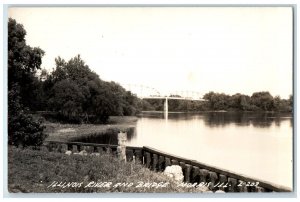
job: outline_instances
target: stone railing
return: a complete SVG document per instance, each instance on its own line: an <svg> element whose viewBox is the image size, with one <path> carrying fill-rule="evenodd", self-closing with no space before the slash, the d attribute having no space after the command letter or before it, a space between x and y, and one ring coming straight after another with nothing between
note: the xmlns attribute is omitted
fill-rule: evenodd
<svg viewBox="0 0 300 202"><path fill-rule="evenodd" d="M210 189L214 191L218 190L222 190L226 192L273 192L271 191L280 192L291 192L292 190L286 187L285 187L267 182L249 177L222 169L212 166L201 163L197 161L184 158L180 157L170 154L148 147L143 147L142 149L144 162L145 166L155 171L163 171L166 166L174 165L178 165L182 167L185 182L193 184L194 183L207 183ZM132 147L128 147L129 151Z"/></svg>
<svg viewBox="0 0 300 202"><path fill-rule="evenodd" d="M100 144L89 143L77 142L71 142L51 141L46 141L42 147L42 149L45 149L51 152L58 152L65 153L66 151L70 151L73 153L78 153L82 151L86 151L88 153L103 153L103 152L115 154L116 156L117 152L117 149L118 145Z"/></svg>
<svg viewBox="0 0 300 202"><path fill-rule="evenodd" d="M194 183L204 183L204 186L208 186L212 191L221 190L228 192L273 192L271 191L280 192L291 192L292 190L286 187L259 180L212 166L208 165L192 160L180 157L170 154L148 147L139 147L127 146L124 147L127 161L137 161L143 164L148 168L154 171L161 172L168 166L174 165L178 165L182 167L184 178L184 182L193 184ZM64 152L70 151L73 153L77 153L84 150L88 153L104 153L102 152L110 153L116 156L124 152L119 152L119 145L100 144L76 142L70 142L48 141L41 147L49 151Z"/></svg>

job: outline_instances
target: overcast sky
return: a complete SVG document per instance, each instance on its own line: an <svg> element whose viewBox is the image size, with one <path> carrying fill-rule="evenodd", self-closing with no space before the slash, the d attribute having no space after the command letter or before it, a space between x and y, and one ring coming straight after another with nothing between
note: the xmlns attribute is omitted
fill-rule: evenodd
<svg viewBox="0 0 300 202"><path fill-rule="evenodd" d="M287 98L292 92L292 49L293 45L292 32L292 8L256 8L252 7L246 8L204 8L167 8L159 7L147 8L106 8L51 8L9 8L9 15L23 25L27 32L26 40L28 45L41 47L46 53L43 59L42 67L50 70L55 67L54 59L59 56L67 60L79 54L89 67L99 75L101 79L108 81L112 80L124 84L140 84L155 88L162 93L170 93L185 90L196 91L204 94L210 91L221 92L229 94L241 93L250 95L254 92L261 91L268 91L273 95L279 95L283 98Z"/></svg>

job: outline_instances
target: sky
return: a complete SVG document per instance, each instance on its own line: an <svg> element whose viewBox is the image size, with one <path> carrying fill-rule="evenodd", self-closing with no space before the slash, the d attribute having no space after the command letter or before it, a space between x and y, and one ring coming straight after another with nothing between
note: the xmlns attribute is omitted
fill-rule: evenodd
<svg viewBox="0 0 300 202"><path fill-rule="evenodd" d="M254 92L263 91L268 91L274 96L285 98L292 94L293 70L293 40L292 9L288 7L168 7L89 7L48 7L11 7L8 11L9 16L22 24L27 32L26 39L27 44L33 47L39 47L45 51L42 67L50 71L55 67L54 59L59 56L67 60L79 54L86 64L104 80L117 82L121 84L135 84L147 86L157 89L161 94L168 94L180 91L196 91L203 95L210 91L229 94L241 93L250 95Z"/></svg>

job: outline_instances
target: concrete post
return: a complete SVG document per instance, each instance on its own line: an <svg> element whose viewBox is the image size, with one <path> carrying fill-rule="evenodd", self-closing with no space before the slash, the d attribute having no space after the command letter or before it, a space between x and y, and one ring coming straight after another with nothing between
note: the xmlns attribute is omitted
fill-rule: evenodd
<svg viewBox="0 0 300 202"><path fill-rule="evenodd" d="M258 187L254 187L256 188L256 192L265 192L265 189L261 187L257 186Z"/></svg>
<svg viewBox="0 0 300 202"><path fill-rule="evenodd" d="M135 150L135 152L134 152L136 157L136 161L137 160L141 163L143 164L143 157L142 150Z"/></svg>
<svg viewBox="0 0 300 202"><path fill-rule="evenodd" d="M228 192L235 192L237 188L237 180L234 178L229 177L228 180L229 183Z"/></svg>
<svg viewBox="0 0 300 202"><path fill-rule="evenodd" d="M167 166L171 166L171 162L170 158L166 157L165 160L165 164L166 168Z"/></svg>
<svg viewBox="0 0 300 202"><path fill-rule="evenodd" d="M214 172L211 172L210 170L209 175L209 181L211 182L209 188L214 191L215 191L219 188L214 186L216 185L218 179L218 175Z"/></svg>
<svg viewBox="0 0 300 202"><path fill-rule="evenodd" d="M65 153L68 149L68 145L66 144L61 144L60 151L61 153Z"/></svg>
<svg viewBox="0 0 300 202"><path fill-rule="evenodd" d="M199 171L200 175L200 182L207 182L207 176L209 173L208 174L209 171L205 169L200 169L200 173Z"/></svg>
<svg viewBox="0 0 300 202"><path fill-rule="evenodd" d="M159 156L158 163L158 171L164 171L165 167L165 163L163 162L165 162L165 158L163 156Z"/></svg>
<svg viewBox="0 0 300 202"><path fill-rule="evenodd" d="M124 133L120 131L118 134L118 139L117 154L119 159L122 160L126 161L126 148L127 134L126 132Z"/></svg>
<svg viewBox="0 0 300 202"><path fill-rule="evenodd" d="M151 167L151 154L149 152L145 152L146 163L146 167L149 168Z"/></svg>
<svg viewBox="0 0 300 202"><path fill-rule="evenodd" d="M200 168L196 166L193 166L192 169L192 182L191 180L192 183L196 182L199 183L200 181Z"/></svg>
<svg viewBox="0 0 300 202"><path fill-rule="evenodd" d="M172 165L179 165L178 161L174 159L172 159L171 162Z"/></svg>
<svg viewBox="0 0 300 202"><path fill-rule="evenodd" d="M155 172L157 170L158 160L158 155L157 154L153 154L153 160L152 164L152 168Z"/></svg>
<svg viewBox="0 0 300 202"><path fill-rule="evenodd" d="M223 175L224 174L219 174L219 180L221 185L223 182L223 186L219 187L221 188L219 189L225 192L228 190L224 187L224 185L226 185L228 181L227 176Z"/></svg>
<svg viewBox="0 0 300 202"><path fill-rule="evenodd" d="M126 149L126 160L129 161L133 161L134 159L134 154L133 150L129 149Z"/></svg>
<svg viewBox="0 0 300 202"><path fill-rule="evenodd" d="M185 178L186 182L191 182L190 175L191 177L191 170L192 166L188 164L186 164L185 167L186 168L185 171Z"/></svg>
<svg viewBox="0 0 300 202"><path fill-rule="evenodd" d="M77 153L78 152L78 148L77 145L72 145L72 151L73 153Z"/></svg>
<svg viewBox="0 0 300 202"><path fill-rule="evenodd" d="M245 182L241 180L238 180L238 184L242 186L237 186L238 193L239 192L248 192L248 190L246 186L245 187Z"/></svg>

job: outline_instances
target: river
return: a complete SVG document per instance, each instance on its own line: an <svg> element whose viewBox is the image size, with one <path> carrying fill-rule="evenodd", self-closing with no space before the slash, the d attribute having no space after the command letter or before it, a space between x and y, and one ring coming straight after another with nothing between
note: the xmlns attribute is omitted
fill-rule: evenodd
<svg viewBox="0 0 300 202"><path fill-rule="evenodd" d="M193 114L181 113L169 113L167 118L163 113L142 113L138 120L135 133L128 141L128 145L133 146L149 146L159 150L179 156L192 159L210 165L225 169L259 179L292 188L293 148L293 121L292 114L263 113L211 112Z"/></svg>

